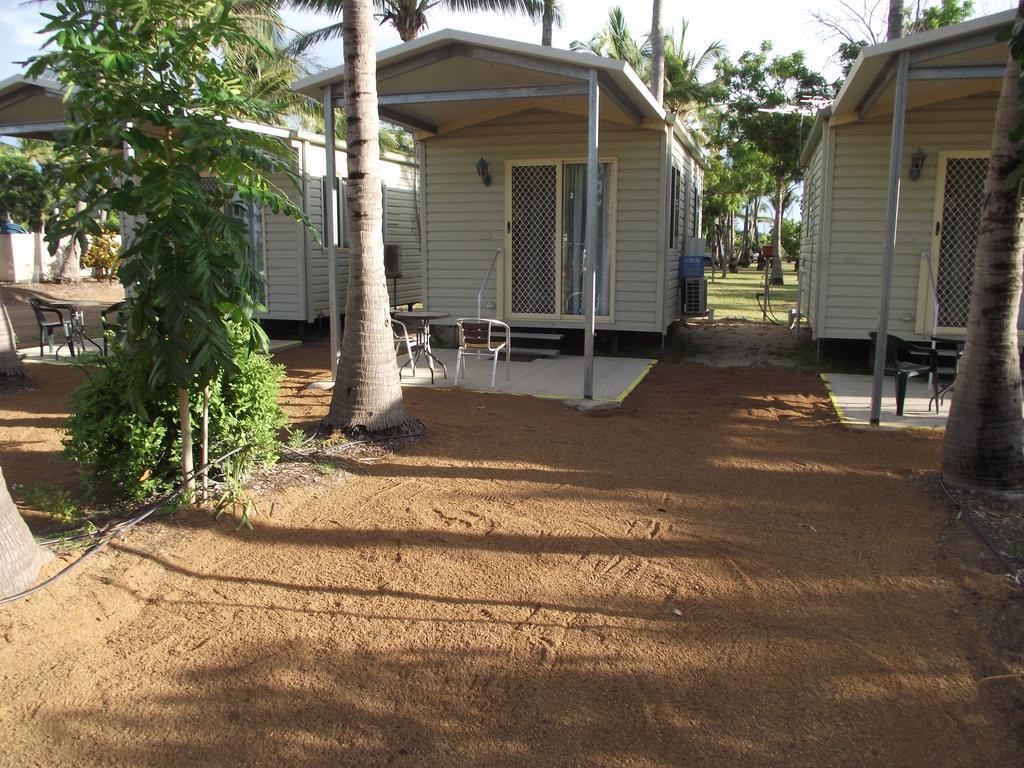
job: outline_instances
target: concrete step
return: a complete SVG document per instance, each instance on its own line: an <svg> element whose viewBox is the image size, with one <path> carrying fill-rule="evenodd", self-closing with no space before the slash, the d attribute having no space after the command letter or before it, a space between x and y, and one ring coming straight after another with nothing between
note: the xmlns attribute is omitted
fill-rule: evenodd
<svg viewBox="0 0 1024 768"><path fill-rule="evenodd" d="M512 331L511 335L513 339L522 339L539 340L559 342L563 339L563 334L559 333L546 333L519 331Z"/></svg>
<svg viewBox="0 0 1024 768"><path fill-rule="evenodd" d="M558 349L530 347L512 344L512 357L522 356L554 358L559 356L560 352Z"/></svg>

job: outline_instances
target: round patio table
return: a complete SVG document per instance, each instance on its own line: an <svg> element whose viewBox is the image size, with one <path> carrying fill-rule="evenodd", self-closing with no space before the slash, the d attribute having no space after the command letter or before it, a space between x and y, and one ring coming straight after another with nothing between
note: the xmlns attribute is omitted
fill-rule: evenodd
<svg viewBox="0 0 1024 768"><path fill-rule="evenodd" d="M417 344L413 357L402 366L400 371L411 364L415 369L415 362L424 356L431 374L431 383L434 384L435 362L442 368L445 378L447 378L447 368L443 361L433 354L430 344L430 322L450 317L450 313L437 311L423 310L406 310L392 313L392 317L408 325L413 325L416 330Z"/></svg>

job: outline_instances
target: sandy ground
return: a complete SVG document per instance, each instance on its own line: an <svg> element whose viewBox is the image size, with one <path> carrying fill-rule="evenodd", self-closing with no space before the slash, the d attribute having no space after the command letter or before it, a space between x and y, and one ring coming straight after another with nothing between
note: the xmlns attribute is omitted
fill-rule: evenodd
<svg viewBox="0 0 1024 768"><path fill-rule="evenodd" d="M431 430L428 437L358 474L335 473L262 494L253 532L193 511L138 531L47 592L0 610L0 766L533 766L1006 766L1022 764L1022 602L964 530L949 525L950 510L931 487L940 444L934 435L846 431L836 423L816 376L768 368L733 369L660 363L617 413L587 416L545 399L406 389L406 402ZM54 460L64 392L76 371L35 365L37 389L0 398L0 459L10 482L28 482ZM327 411L327 394L301 391L302 383L322 376L323 349L305 348L281 354L291 371L285 401L293 421L312 425Z"/></svg>
<svg viewBox="0 0 1024 768"><path fill-rule="evenodd" d="M124 299L124 288L117 282L88 280L76 285L65 285L50 283L28 284L3 284L4 299L16 333L19 349L39 344L38 326L28 300L31 295L59 303L70 303L84 310L87 333L97 339L101 338L100 311L113 304ZM63 336L58 333L57 338L63 342Z"/></svg>

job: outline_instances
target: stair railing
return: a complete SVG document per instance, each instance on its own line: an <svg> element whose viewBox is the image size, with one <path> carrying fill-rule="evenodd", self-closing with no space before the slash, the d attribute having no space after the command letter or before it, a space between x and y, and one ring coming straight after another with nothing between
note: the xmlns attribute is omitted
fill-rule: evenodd
<svg viewBox="0 0 1024 768"><path fill-rule="evenodd" d="M499 256L503 254L503 248L497 248L491 262L485 277L478 293L478 308L477 317L482 319L482 297L489 281L492 275Z"/></svg>

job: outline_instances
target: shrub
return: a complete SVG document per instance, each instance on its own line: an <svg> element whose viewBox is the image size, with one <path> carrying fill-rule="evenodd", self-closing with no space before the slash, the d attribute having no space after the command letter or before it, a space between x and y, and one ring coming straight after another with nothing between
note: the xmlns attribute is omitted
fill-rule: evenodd
<svg viewBox="0 0 1024 768"><path fill-rule="evenodd" d="M116 272L121 260L121 238L116 232L105 230L91 238L90 244L81 261L83 267L91 269L94 277L110 279Z"/></svg>
<svg viewBox="0 0 1024 768"><path fill-rule="evenodd" d="M141 403L126 382L146 380L146 373L129 346L117 347L72 395L64 448L65 454L82 466L85 483L92 493L128 500L139 500L170 490L182 479L178 459L181 449L176 388L171 384L143 393ZM217 375L210 384L209 425L211 460L243 445L247 446L234 460L211 469L210 478L223 479L226 471L242 473L257 465L274 463L279 445L278 430L287 422L277 402L284 367L273 364L265 354L245 352L241 338L234 338L235 370ZM202 393L196 384L190 393L195 425L201 420ZM195 451L199 452L197 429Z"/></svg>

